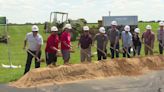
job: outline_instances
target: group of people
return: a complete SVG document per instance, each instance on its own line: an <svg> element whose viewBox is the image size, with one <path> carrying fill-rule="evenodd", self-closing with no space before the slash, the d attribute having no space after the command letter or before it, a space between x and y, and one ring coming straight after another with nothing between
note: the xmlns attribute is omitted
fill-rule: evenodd
<svg viewBox="0 0 164 92"><path fill-rule="evenodd" d="M99 31L93 38L91 35L89 31L90 30L88 26L83 26L83 32L80 37L78 44L78 47L80 47L80 54L81 62L91 62L91 58L92 54L91 51L91 47L95 47L97 50L97 56L98 60L106 59L108 54L107 53L107 48L109 48L111 53L111 58L119 58L119 54L122 53L123 57L127 57L130 58L131 56L131 51L133 51L133 56L138 55L140 55L142 44L144 44L144 49L145 55L152 55L153 53L154 43L155 39L155 35L152 31L152 27L149 25L146 26L146 30L142 35L142 37L139 36L140 32L140 28L136 28L133 32L128 24L125 26L123 31L117 29L117 22L112 20L111 24L111 28L107 30L103 27L99 27ZM46 64L49 65L56 65L57 59L57 55L60 51L61 52L64 62L64 64L69 64L70 57L70 53L73 47L72 48L71 40L71 36L70 32L72 28L71 24L66 24L64 27L62 32L60 36L58 34L58 28L55 26L51 27L51 33L47 39L45 51L46 59ZM41 47L43 44L43 40L42 36L38 33L39 29L38 26L34 25L32 27L32 32L28 33L27 34L25 38L24 45L24 50L26 47L26 45L28 41L27 58L24 75L25 74L30 70L32 59L34 56L35 58L35 68L39 68L40 66L40 62L36 59L39 58L40 60L41 52ZM164 22L160 22L159 24L160 28L158 30L157 38L159 42L159 50L160 54L163 54L164 36ZM108 47L108 42L110 45L110 47ZM120 47L121 42L122 43L122 47ZM96 41L96 47L95 44L94 44Z"/></svg>

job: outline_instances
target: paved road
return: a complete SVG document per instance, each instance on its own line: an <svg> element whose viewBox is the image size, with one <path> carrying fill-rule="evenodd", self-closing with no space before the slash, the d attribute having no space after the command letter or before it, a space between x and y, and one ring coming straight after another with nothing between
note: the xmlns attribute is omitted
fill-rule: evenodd
<svg viewBox="0 0 164 92"><path fill-rule="evenodd" d="M73 83L58 85L44 87L40 87L25 89L19 89L7 86L8 85L0 84L0 92L164 92L164 70L162 70L160 71L152 72L141 76L133 77L115 77L104 79L98 80L94 80L82 81L75 83Z"/></svg>

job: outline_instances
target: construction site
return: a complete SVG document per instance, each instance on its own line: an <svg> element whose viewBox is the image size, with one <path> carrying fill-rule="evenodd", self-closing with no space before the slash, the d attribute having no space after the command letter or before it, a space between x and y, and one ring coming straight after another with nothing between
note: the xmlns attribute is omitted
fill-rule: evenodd
<svg viewBox="0 0 164 92"><path fill-rule="evenodd" d="M83 18L75 19L70 19L68 12L63 12L53 11L55 12L50 12L49 19L43 24L38 25L40 29L39 31L42 36L43 34L43 48L41 48L43 54L38 58L35 54L31 52L27 49L21 50L24 41L24 37L26 33L31 31L31 25L25 25L27 24L20 25L16 25L8 24L7 17L0 17L0 47L1 51L0 56L1 56L0 61L1 64L0 69L0 84L0 92L164 92L164 57L158 50L158 43L159 42L155 41L154 49L150 50L154 53L151 55L144 55L144 48L141 49L141 55L132 56L132 53L128 53L130 57L128 58L122 57L121 54L123 54L123 48L121 48L122 40L118 38L120 42L120 51L119 49L120 57L118 58L111 58L111 52L109 51L105 52L107 56L107 59L97 60L98 51L97 47L92 46L91 56L92 60L91 62L80 62L80 48L77 46L80 38L80 36L83 32L82 27L87 25L90 29L89 32L93 38L98 32L99 28L103 26L107 30L112 28L111 21L117 21L117 28L121 34L127 24L130 26L129 32L134 33L135 28L140 28L143 34L146 25L151 23L140 23L137 15L110 16L110 14L105 16L101 16L101 20L97 20L97 23L87 23L87 20ZM51 32L51 27L56 26L58 29L58 35L61 35L65 25L68 24L72 25L72 29L70 32L71 36L72 48L70 63L64 65L62 52L60 51L57 56L58 60L56 65L46 65L46 55L45 50L47 39ZM41 66L40 68L34 68L33 64L31 70L23 75L25 65L26 53L30 53L34 58L40 62ZM154 33L158 26L153 27ZM153 23L150 25L158 25L157 23ZM111 47L107 45L107 51ZM143 47L144 47L145 43L141 43ZM132 50L133 53L136 50Z"/></svg>
<svg viewBox="0 0 164 92"><path fill-rule="evenodd" d="M117 92L136 92L140 91L145 92L164 92L162 91L163 85L162 87L164 75L162 75L163 71L164 64L163 59L164 61L164 57L159 55L155 55L157 56L138 57L127 59L126 58L122 59L107 60L100 62L81 64L75 64L67 66L63 65L57 67L34 69L29 72L18 80L14 82L9 83L9 87L5 87L0 91L4 90L4 92L6 92L4 88L8 88L14 92L21 91L25 92L30 90L30 92L65 92L66 90L69 92L83 92L85 87L85 91L90 92L110 92L108 91Z"/></svg>

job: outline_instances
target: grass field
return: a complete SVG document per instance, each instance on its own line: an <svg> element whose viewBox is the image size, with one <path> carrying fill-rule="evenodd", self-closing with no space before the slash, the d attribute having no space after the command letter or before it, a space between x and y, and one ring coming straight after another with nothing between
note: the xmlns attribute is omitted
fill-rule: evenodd
<svg viewBox="0 0 164 92"><path fill-rule="evenodd" d="M9 26L8 28L10 37L10 41L8 46L5 44L0 43L0 64L9 64L8 54L10 54L12 63L15 65L20 65L23 67L19 69L5 69L0 66L0 83L5 83L13 81L18 79L23 75L25 63L26 63L26 51L23 50L23 44L26 33L31 31L31 25L16 25L14 26ZM78 48L74 49L76 50L75 53L71 54L71 57L70 62L73 63L80 63L80 55L79 50ZM147 24L151 24L156 35L156 33L158 28L158 24L156 23L139 23L139 27L142 31L141 34L145 29L145 27ZM40 25L39 28L40 28L40 32L45 40L47 39L48 35L43 32L43 25ZM46 45L45 42L42 48L42 57L45 58L44 50ZM155 40L155 46L154 50L157 51L158 51L158 47L157 40ZM59 58L58 59L58 64L63 64L63 61L61 57ZM74 46L77 46L77 41L73 42L72 42ZM143 48L142 47L141 54L142 55L144 55L143 50ZM43 67L47 66L45 64L41 64L42 68ZM96 55L92 60L94 60L93 61L97 59ZM34 62L32 65L32 68L34 68ZM94 47L92 52L96 51L95 50ZM10 51L10 53L7 52ZM108 51L109 53L109 48ZM2 31L1 29L0 31Z"/></svg>

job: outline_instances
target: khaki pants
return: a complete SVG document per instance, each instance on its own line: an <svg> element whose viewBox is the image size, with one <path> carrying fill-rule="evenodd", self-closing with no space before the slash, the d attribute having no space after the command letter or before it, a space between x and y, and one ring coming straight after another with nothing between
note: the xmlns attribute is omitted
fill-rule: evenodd
<svg viewBox="0 0 164 92"><path fill-rule="evenodd" d="M80 55L81 53L81 62L83 62L87 59L88 62L91 62L91 48L83 49L81 47Z"/></svg>
<svg viewBox="0 0 164 92"><path fill-rule="evenodd" d="M150 46L152 49L151 49L145 45L144 46L145 55L149 55L147 54L152 55L153 55L153 48Z"/></svg>

